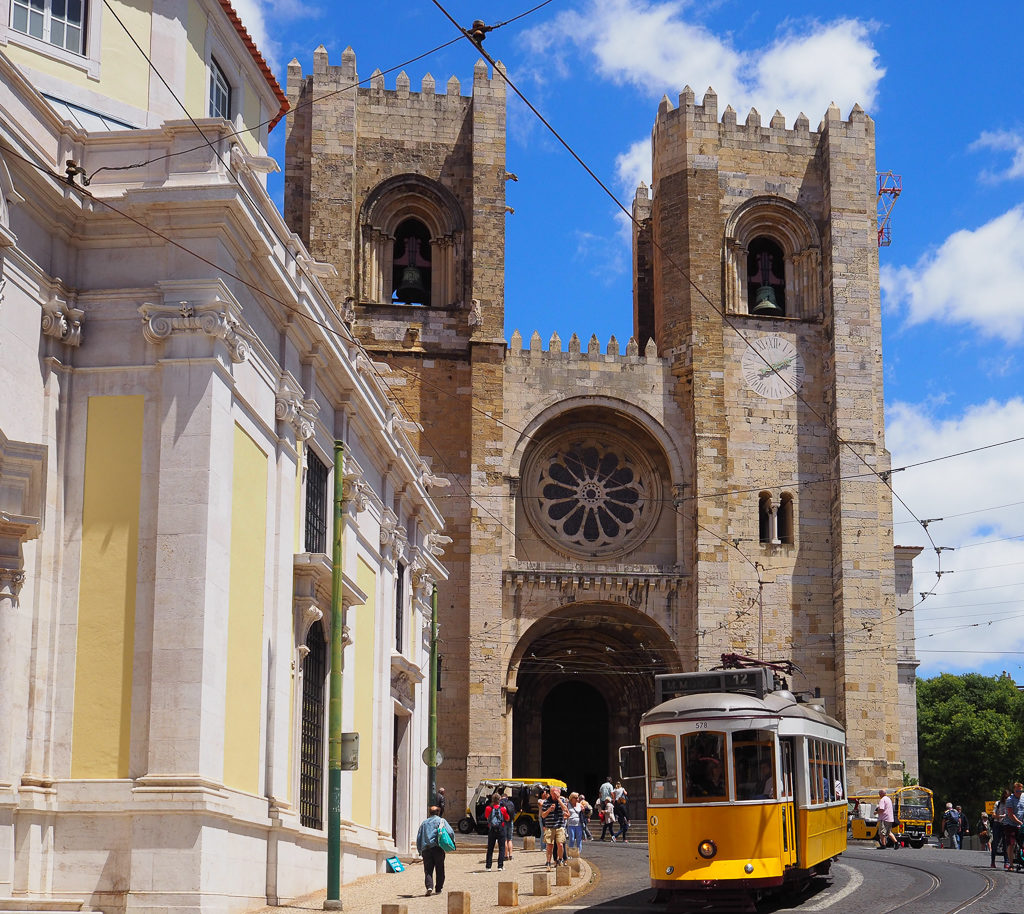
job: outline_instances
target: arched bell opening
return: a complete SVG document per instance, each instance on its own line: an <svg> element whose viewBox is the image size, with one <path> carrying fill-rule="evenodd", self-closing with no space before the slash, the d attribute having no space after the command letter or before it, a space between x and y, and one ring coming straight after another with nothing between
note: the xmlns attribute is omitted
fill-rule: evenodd
<svg viewBox="0 0 1024 914"><path fill-rule="evenodd" d="M747 259L747 299L749 313L764 316L786 316L786 300L785 259L782 247L770 238L762 236L753 240L749 245Z"/></svg>
<svg viewBox="0 0 1024 914"><path fill-rule="evenodd" d="M392 302L429 306L431 302L431 239L427 227L418 219L408 218L399 225L396 231L393 250L392 287Z"/></svg>
<svg viewBox="0 0 1024 914"><path fill-rule="evenodd" d="M638 743L640 716L654 704L654 674L681 670L676 648L663 628L648 615L623 604L571 604L558 609L532 625L513 653L512 768L513 776L559 778L592 801L605 775L618 775L618 747ZM642 802L642 784L630 787L634 801Z"/></svg>

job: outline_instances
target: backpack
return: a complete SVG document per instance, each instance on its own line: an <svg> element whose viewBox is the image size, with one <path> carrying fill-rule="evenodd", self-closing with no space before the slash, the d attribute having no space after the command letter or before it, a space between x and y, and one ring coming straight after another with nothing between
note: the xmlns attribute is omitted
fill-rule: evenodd
<svg viewBox="0 0 1024 914"><path fill-rule="evenodd" d="M488 821L488 825L492 828L499 828L504 826L505 822L503 814L503 808L500 802L492 805Z"/></svg>
<svg viewBox="0 0 1024 914"><path fill-rule="evenodd" d="M516 806L511 798L504 798L500 801L500 805L509 813L509 822L514 819L516 812Z"/></svg>

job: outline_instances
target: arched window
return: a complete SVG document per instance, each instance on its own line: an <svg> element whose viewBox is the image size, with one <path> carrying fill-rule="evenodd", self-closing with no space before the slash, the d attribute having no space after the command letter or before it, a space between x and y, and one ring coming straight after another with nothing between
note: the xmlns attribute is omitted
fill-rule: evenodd
<svg viewBox="0 0 1024 914"><path fill-rule="evenodd" d="M770 543L772 539L772 530L774 519L772 509L772 505L771 494L762 491L759 495L759 506L758 510L759 520L759 542L763 544Z"/></svg>
<svg viewBox="0 0 1024 914"><path fill-rule="evenodd" d="M793 497L791 493L782 493L778 513L778 539L784 544L794 544L794 536Z"/></svg>
<svg viewBox="0 0 1024 914"><path fill-rule="evenodd" d="M419 175L405 174L389 179L376 187L367 197L360 214L359 301L367 303L400 303L445 308L468 307L466 255L464 249L464 222L461 206L453 193L439 183Z"/></svg>
<svg viewBox="0 0 1024 914"><path fill-rule="evenodd" d="M736 209L725 222L723 291L727 313L805 319L816 319L822 311L820 241L816 226L799 206L781 197L763 196L750 199Z"/></svg>
<svg viewBox="0 0 1024 914"><path fill-rule="evenodd" d="M747 259L747 305L749 313L769 316L786 316L786 297L784 255L781 246L770 238L762 236L757 238L749 245Z"/></svg>
<svg viewBox="0 0 1024 914"><path fill-rule="evenodd" d="M392 302L430 306L431 276L431 256L430 235L425 225L416 218L408 218L401 223L396 231L393 247L392 290Z"/></svg>
<svg viewBox="0 0 1024 914"><path fill-rule="evenodd" d="M303 826L316 829L323 829L324 711L324 701L326 666L326 647L323 628L319 619L310 627L305 644L307 651L302 662L302 697L301 720L300 775L300 821Z"/></svg>

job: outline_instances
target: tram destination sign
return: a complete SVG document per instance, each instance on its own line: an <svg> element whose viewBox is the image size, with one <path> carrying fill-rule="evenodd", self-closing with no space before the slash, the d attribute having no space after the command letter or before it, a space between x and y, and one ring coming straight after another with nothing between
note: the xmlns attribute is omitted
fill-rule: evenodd
<svg viewBox="0 0 1024 914"><path fill-rule="evenodd" d="M774 685L771 671L765 668L750 668L676 674L660 674L655 676L655 693L656 704L685 695L713 692L738 693L753 695L760 698L774 690Z"/></svg>

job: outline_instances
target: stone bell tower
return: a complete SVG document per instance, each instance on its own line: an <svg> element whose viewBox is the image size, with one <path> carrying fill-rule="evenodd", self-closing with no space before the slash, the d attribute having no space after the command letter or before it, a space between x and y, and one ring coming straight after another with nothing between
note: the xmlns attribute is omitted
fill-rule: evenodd
<svg viewBox="0 0 1024 914"><path fill-rule="evenodd" d="M641 224L634 236L634 310L638 340L650 335L673 366L675 400L684 423L692 426L694 478L689 508L696 530L688 546L700 667L712 666L723 650L751 650L729 634L752 620L763 657L791 657L802 672L794 689L820 687L828 711L848 727L850 783L864 787L899 783L895 578L888 453L885 448L875 194L874 122L856 105L846 120L833 104L815 131L802 113L788 129L779 112L765 125L756 109L740 124L731 106L719 118L716 95L710 89L699 105L687 86L675 106L665 97L652 130L654 199L641 187L633 210Z"/></svg>
<svg viewBox="0 0 1024 914"><path fill-rule="evenodd" d="M439 587L440 652L443 656L442 690L439 696L439 746L447 760L439 776L455 808L466 782L502 771L501 741L469 721L499 721L503 712L499 671L488 672L486 629L500 623L502 518L507 490L502 465L505 196L505 82L481 61L475 66L471 95L466 96L453 76L440 94L428 73L415 93L404 71L390 90L378 69L361 88L353 50L345 50L340 66L332 66L322 45L315 53L313 74L304 77L296 60L288 68L289 113L285 216L316 258L334 265L338 275L324 280L352 330L375 359L392 367L383 380L408 417L425 429L408 432L415 448L430 461L427 478L438 483L432 492L446 518L445 533L453 539L443 557L451 578Z"/></svg>

